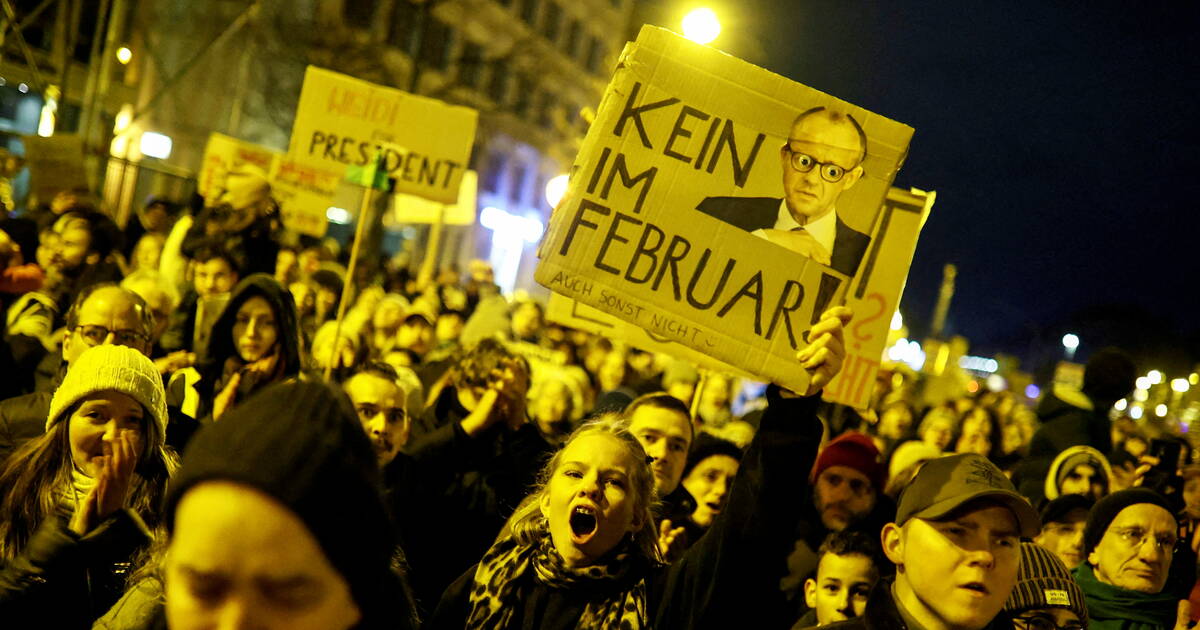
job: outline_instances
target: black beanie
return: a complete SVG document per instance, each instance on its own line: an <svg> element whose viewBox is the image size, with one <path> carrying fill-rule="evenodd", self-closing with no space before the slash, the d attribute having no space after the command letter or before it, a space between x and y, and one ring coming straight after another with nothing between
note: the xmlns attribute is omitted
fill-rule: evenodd
<svg viewBox="0 0 1200 630"><path fill-rule="evenodd" d="M1145 503L1159 506L1168 511L1173 513L1169 504L1165 497L1153 490L1138 487L1122 490L1111 494L1098 501L1091 509L1084 531L1084 556L1090 554L1100 542L1111 523L1122 510L1132 505Z"/></svg>
<svg viewBox="0 0 1200 630"><path fill-rule="evenodd" d="M182 496L194 485L208 480L226 480L248 485L276 499L300 518L315 538L333 566L345 578L366 622L379 618L394 597L391 590L397 582L389 569L396 539L383 502L376 456L349 402L342 393L322 383L293 381L272 385L227 412L220 421L205 427L190 441L183 457L181 469L170 483L165 509L168 531L173 531L175 511Z"/></svg>
<svg viewBox="0 0 1200 630"><path fill-rule="evenodd" d="M684 478L697 465L709 457L723 455L730 457L740 462L743 455L742 449L732 442L700 431L689 453L683 473Z"/></svg>

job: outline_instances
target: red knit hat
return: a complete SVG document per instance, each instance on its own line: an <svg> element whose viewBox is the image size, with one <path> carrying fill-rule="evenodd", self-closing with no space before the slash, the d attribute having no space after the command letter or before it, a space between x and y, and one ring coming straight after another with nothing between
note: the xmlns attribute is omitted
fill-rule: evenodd
<svg viewBox="0 0 1200 630"><path fill-rule="evenodd" d="M861 472L869 478L876 492L882 492L886 478L886 468L881 454L870 437L859 432L847 432L828 443L818 456L811 472L810 481L814 482L824 470L832 466L845 466Z"/></svg>

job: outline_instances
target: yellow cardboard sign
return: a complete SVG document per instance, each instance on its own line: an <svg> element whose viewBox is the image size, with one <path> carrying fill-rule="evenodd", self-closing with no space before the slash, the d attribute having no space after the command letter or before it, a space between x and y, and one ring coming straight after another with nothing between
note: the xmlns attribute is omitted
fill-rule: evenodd
<svg viewBox="0 0 1200 630"><path fill-rule="evenodd" d="M846 355L841 372L824 390L823 398L863 410L870 405L873 388L887 342L891 321L901 298L920 230L927 219L935 199L934 192L891 188L882 207L870 247L845 301L854 311L855 317L844 332Z"/></svg>
<svg viewBox="0 0 1200 630"><path fill-rule="evenodd" d="M224 189L228 173L238 171L249 165L261 170L265 174L270 172L279 153L269 148L247 142L215 132L210 134L205 150L197 181L197 192L209 202L215 200Z"/></svg>
<svg viewBox="0 0 1200 630"><path fill-rule="evenodd" d="M288 229L319 238L325 235L327 227L326 211L332 204L341 176L325 169L301 163L272 149L244 141L218 133L211 133L207 143L197 184L199 193L210 203L219 197L224 188L227 175L250 166L261 170L268 178L284 224Z"/></svg>
<svg viewBox="0 0 1200 630"><path fill-rule="evenodd" d="M394 194L391 199L395 220L402 223L437 223L440 215L442 223L449 225L473 225L476 219L477 175L474 170L467 170L463 175L457 201L451 204L445 204L409 194Z"/></svg>
<svg viewBox="0 0 1200 630"><path fill-rule="evenodd" d="M554 291L768 381L799 391L807 388L808 377L793 360L823 309L840 303L868 251L882 201L908 148L912 129L656 27L646 26L624 53L574 165L567 195L554 214L540 247L536 281Z"/></svg>
<svg viewBox="0 0 1200 630"><path fill-rule="evenodd" d="M882 354L885 350L892 314L900 300L906 278L905 272L912 259L920 229L927 218L935 197L933 193L892 188L885 201L880 228L873 239L878 246L867 253L871 270L860 277L864 282L854 285L846 300L857 315L845 332L846 356L841 373L822 391L825 400L862 409L869 405ZM700 367L753 378L741 370L662 336L635 326L606 313L556 293L551 293L545 316L550 321L619 340L646 351L665 353L693 363Z"/></svg>
<svg viewBox="0 0 1200 630"><path fill-rule="evenodd" d="M478 114L475 110L381 86L310 65L306 71L290 140L289 153L302 162L342 173L347 165L366 165L377 150L382 152L388 174L396 180L395 190L448 204L456 200L474 140Z"/></svg>

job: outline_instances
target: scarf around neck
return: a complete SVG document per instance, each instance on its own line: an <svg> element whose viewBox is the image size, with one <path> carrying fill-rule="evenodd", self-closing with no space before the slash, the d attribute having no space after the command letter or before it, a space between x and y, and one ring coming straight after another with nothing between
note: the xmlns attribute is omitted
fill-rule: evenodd
<svg viewBox="0 0 1200 630"><path fill-rule="evenodd" d="M1091 566L1086 561L1073 571L1075 579L1084 593L1089 616L1093 621L1106 620L1122 620L1126 622L1136 622L1121 626L1134 628L1145 625L1162 628L1172 628L1175 624L1178 600L1169 593L1148 594L1122 588L1101 582L1095 575Z"/></svg>
<svg viewBox="0 0 1200 630"><path fill-rule="evenodd" d="M597 592L601 597L590 598L576 627L582 630L617 628L637 630L646 626L646 584L644 576L637 576L635 551L628 540L607 556L607 562L586 567L568 568L552 542L544 519L538 529L538 542L528 545L520 544L511 536L498 541L484 556L476 570L470 595L469 615L465 627L471 630L504 630L511 627L513 612L525 598L529 587L536 583L555 589Z"/></svg>

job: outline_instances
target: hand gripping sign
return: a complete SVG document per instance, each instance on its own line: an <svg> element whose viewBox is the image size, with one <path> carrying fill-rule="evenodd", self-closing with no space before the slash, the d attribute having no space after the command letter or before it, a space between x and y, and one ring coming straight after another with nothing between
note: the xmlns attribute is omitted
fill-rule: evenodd
<svg viewBox="0 0 1200 630"><path fill-rule="evenodd" d="M842 302L853 280L862 273L884 197L906 152L912 129L656 27L646 27L626 48L575 163L567 195L551 218L535 278L547 288L759 377L803 392L808 377L795 367L794 354L805 345L805 335L826 308Z"/></svg>

